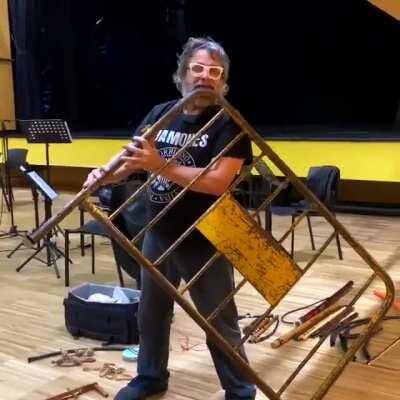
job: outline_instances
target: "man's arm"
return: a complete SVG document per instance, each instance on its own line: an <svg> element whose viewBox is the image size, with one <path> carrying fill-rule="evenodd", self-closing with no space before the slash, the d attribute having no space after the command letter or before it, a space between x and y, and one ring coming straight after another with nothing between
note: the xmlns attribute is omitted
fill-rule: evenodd
<svg viewBox="0 0 400 400"><path fill-rule="evenodd" d="M102 185L105 185L113 183L117 183L126 178L135 171L128 167L125 161L114 172L110 174L102 181ZM102 178L105 174L105 172L114 161L121 157L121 152L112 158L108 163L102 166L91 171L83 185L84 188L90 185L96 180Z"/></svg>
<svg viewBox="0 0 400 400"><path fill-rule="evenodd" d="M222 157L219 161L200 177L196 181L191 187L190 190L214 195L218 196L222 194L226 191L240 169L242 167L244 160L230 157ZM160 174L181 186L186 186L190 182L204 170L204 168L196 168L176 165L172 163Z"/></svg>
<svg viewBox="0 0 400 400"><path fill-rule="evenodd" d="M220 195L226 191L243 164L244 160L239 158L227 157L222 157L191 186L191 190L204 193L216 195ZM161 157L161 156L155 147L142 137L135 137L134 139L141 143L141 147L137 147L134 143L124 146L132 155L122 158L125 162L125 169L129 170L129 174L138 169L154 172L166 164L167 160ZM204 168L197 168L178 165L171 163L161 172L161 175L181 186L185 186L188 184L204 170Z"/></svg>

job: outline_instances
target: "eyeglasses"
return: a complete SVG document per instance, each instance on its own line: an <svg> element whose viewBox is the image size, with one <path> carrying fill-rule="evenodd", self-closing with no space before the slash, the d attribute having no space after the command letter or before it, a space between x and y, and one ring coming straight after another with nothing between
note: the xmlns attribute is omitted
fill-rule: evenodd
<svg viewBox="0 0 400 400"><path fill-rule="evenodd" d="M193 76L197 77L201 77L203 75L204 71L206 71L209 78L215 80L219 80L223 74L224 68L220 66L216 66L212 65L211 66L200 64L201 63L191 62L193 63L189 63L189 69Z"/></svg>

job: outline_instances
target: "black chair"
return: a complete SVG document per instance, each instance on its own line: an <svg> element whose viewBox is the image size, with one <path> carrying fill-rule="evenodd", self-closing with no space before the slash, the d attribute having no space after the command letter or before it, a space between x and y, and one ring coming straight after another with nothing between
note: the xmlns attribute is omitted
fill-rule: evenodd
<svg viewBox="0 0 400 400"><path fill-rule="evenodd" d="M83 208L79 208L80 216L80 225L76 228L68 228L64 230L65 242L65 286L70 286L70 234L80 234L80 248L81 256L85 256L85 236L90 234L91 262L92 275L95 273L95 236L104 237L109 237L108 233L101 223L95 220L90 220L85 223L85 211ZM124 286L123 278L119 267L117 264L117 270L121 286ZM107 205L99 201L98 205L104 210L107 211ZM93 195L99 197L99 192ZM101 191L108 190L101 187Z"/></svg>
<svg viewBox="0 0 400 400"><path fill-rule="evenodd" d="M91 265L92 273L95 273L95 236L110 238L112 246L120 284L123 288L124 284L122 269L129 275L137 281L139 288L140 284L140 268L136 261L123 250L110 236L104 225L93 219L85 222L85 211L80 208L80 227L73 229L65 229L65 287L70 285L69 269L70 265L69 256L70 250L69 246L70 238L70 234L80 234L80 247L81 255L85 256L85 243L84 239L85 235L90 235L91 241L90 245L91 251ZM98 204L105 212L109 213L117 209L133 190L132 183L124 185L102 187L93 195L99 198ZM140 221L136 226L124 217L124 212L113 221L121 232L131 238L136 234L143 225L144 222ZM130 207L130 214L143 220L143 216L138 214L144 214L144 209L136 205ZM137 246L141 247L142 242L140 241ZM136 207L136 210L131 208Z"/></svg>
<svg viewBox="0 0 400 400"><path fill-rule="evenodd" d="M338 194L340 178L340 171L338 167L334 166L316 166L310 168L306 180L306 185L331 212L335 214L334 208L338 198ZM272 215L291 216L292 224L294 224L296 220L301 214L306 213L306 216L312 249L315 250L315 245L311 222L311 217L320 215L310 204L307 200L301 198L290 184L289 187L280 193L272 203L270 210ZM339 235L336 231L335 234L339 259L343 258ZM291 233L291 254L293 257L294 251L294 228Z"/></svg>
<svg viewBox="0 0 400 400"><path fill-rule="evenodd" d="M21 148L14 148L8 150L7 155L7 163L6 167L9 180L8 182L2 182L2 186L9 183L10 197L13 202L14 198L12 187L21 184L25 184L25 178L18 168L22 165L26 165L27 161L27 156L28 150Z"/></svg>
<svg viewBox="0 0 400 400"><path fill-rule="evenodd" d="M138 198L129 204L127 208L113 221L121 232L130 240L134 238L142 229L146 224L146 195L144 191ZM133 258L112 239L112 244L115 260L129 276L136 280L138 289L140 289L140 266L137 261ZM111 209L115 210L133 193L143 184L143 178L138 174L137 178L129 180L126 184L115 186L112 191L111 202ZM143 234L134 244L140 250L143 244Z"/></svg>
<svg viewBox="0 0 400 400"><path fill-rule="evenodd" d="M256 210L261 204L265 200L266 194L270 193L270 189L271 185L270 182L259 176L248 174L240 183L235 189L233 193L234 198L245 208L249 210ZM265 229L270 230L269 213L269 207L265 212ZM260 214L256 214L257 222L260 226L262 225L261 220Z"/></svg>

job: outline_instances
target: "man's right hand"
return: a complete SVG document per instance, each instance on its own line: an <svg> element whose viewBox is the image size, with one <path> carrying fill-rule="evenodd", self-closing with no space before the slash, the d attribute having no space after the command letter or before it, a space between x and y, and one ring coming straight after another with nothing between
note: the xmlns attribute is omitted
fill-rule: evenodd
<svg viewBox="0 0 400 400"><path fill-rule="evenodd" d="M102 166L91 171L83 184L83 188L85 188L91 185L96 181L102 177L103 177L105 173L105 170Z"/></svg>

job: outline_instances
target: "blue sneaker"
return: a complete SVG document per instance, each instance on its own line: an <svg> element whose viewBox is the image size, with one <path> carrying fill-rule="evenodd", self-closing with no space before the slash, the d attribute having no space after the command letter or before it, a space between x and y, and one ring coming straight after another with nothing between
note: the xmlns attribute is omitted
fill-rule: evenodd
<svg viewBox="0 0 400 400"><path fill-rule="evenodd" d="M124 387L116 394L114 400L143 400L151 396L164 393L168 388L168 380L161 380L156 378L146 377L139 375L133 379Z"/></svg>

